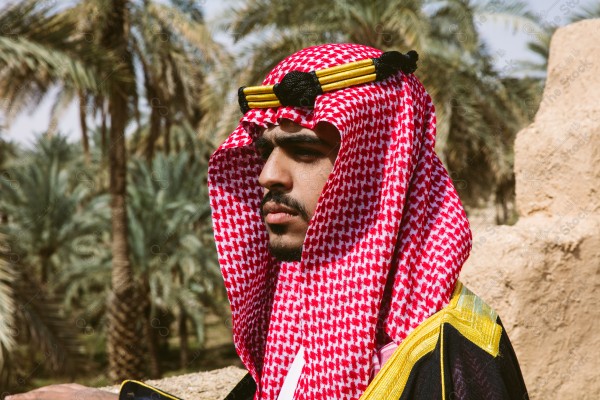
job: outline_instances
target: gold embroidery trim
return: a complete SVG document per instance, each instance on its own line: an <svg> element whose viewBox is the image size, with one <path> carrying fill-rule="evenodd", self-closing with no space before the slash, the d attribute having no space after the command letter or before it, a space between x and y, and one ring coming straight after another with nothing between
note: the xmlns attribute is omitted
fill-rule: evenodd
<svg viewBox="0 0 600 400"><path fill-rule="evenodd" d="M444 363L444 330L440 329L440 362L440 370L441 384L441 388L442 400L445 400L445 384Z"/></svg>
<svg viewBox="0 0 600 400"><path fill-rule="evenodd" d="M173 400L182 400L169 394L161 390L146 384L140 381L134 380L124 380L121 384L119 393L122 391L123 387L126 383L131 382L135 383L139 385L147 388L162 395L163 396Z"/></svg>
<svg viewBox="0 0 600 400"><path fill-rule="evenodd" d="M500 339L503 329L496 323L497 315L494 310L461 284L458 281L449 304L441 310L427 319L405 338L379 372L359 399L364 400L399 399L403 392L409 376L416 362L434 350L443 325L448 322L470 341L494 357L498 356ZM443 371L441 377L442 386L444 383Z"/></svg>

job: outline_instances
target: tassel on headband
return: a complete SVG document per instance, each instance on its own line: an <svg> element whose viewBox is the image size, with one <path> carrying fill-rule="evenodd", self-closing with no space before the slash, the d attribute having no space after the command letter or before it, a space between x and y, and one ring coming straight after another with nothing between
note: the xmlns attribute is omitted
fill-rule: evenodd
<svg viewBox="0 0 600 400"><path fill-rule="evenodd" d="M375 81L381 81L396 73L400 70L406 74L413 73L417 67L418 53L412 50L405 54L395 51L385 52L380 57L362 60L310 72L291 71L285 75L281 82L273 85L241 87L238 92L238 99L241 111L245 113L251 108L266 108L283 106L312 107L317 96L323 93Z"/></svg>

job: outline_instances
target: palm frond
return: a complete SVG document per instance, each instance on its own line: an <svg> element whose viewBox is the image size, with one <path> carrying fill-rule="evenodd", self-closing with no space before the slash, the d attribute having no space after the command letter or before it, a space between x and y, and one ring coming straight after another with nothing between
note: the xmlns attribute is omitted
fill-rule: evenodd
<svg viewBox="0 0 600 400"><path fill-rule="evenodd" d="M2 381L2 377L10 366L10 355L13 351L16 345L16 339L18 332L16 326L15 315L17 308L15 302L14 284L16 275L11 264L11 254L4 235L0 234L0 381Z"/></svg>
<svg viewBox="0 0 600 400"><path fill-rule="evenodd" d="M574 22L586 19L600 18L600 4L591 5L586 6L582 6L581 9L571 16L570 21Z"/></svg>
<svg viewBox="0 0 600 400"><path fill-rule="evenodd" d="M523 1L517 0L518 1L504 2L495 1L487 2L478 2L473 5L474 19L475 23L479 25L491 21L501 24L512 29L515 33L519 31L528 33L529 35L533 35L544 30L544 27L539 17L535 13L531 11L527 3Z"/></svg>
<svg viewBox="0 0 600 400"><path fill-rule="evenodd" d="M0 74L4 83L0 83L0 92L10 105L23 92L32 91L47 92L50 87L61 82L67 82L80 90L96 90L100 85L94 74L79 61L59 51L51 51L41 45L21 37L9 38L0 36ZM9 107L10 115L22 110ZM15 85L15 81L19 81L21 85Z"/></svg>
<svg viewBox="0 0 600 400"><path fill-rule="evenodd" d="M56 85L60 85L86 92L99 93L105 92L111 82L124 82L128 79L123 72L123 65L109 52L102 52L77 31L77 20L72 13L65 12L55 13L51 5L30 1L24 1L0 11L0 23L4 28L0 34L0 89L2 99L6 100L9 117L13 117L28 105L38 104L49 89Z"/></svg>
<svg viewBox="0 0 600 400"><path fill-rule="evenodd" d="M173 7L169 7L163 4L157 3L151 3L148 7L148 12L153 19L166 27L176 35L184 40L194 48L189 51L198 51L199 58L198 61L207 65L217 65L220 63L226 63L231 61L230 55L225 50L222 45L218 44L213 38L213 34L204 22L191 18L192 16ZM169 41L176 36L168 35Z"/></svg>
<svg viewBox="0 0 600 400"><path fill-rule="evenodd" d="M61 299L53 298L46 293L44 288L24 274L20 274L18 281L15 286L15 300L18 305L17 318L19 325L23 330L22 335L31 339L29 344L35 346L43 357L44 363L55 371L60 371L64 373L73 373L81 368L81 345L78 340L75 325L70 322L61 311Z"/></svg>

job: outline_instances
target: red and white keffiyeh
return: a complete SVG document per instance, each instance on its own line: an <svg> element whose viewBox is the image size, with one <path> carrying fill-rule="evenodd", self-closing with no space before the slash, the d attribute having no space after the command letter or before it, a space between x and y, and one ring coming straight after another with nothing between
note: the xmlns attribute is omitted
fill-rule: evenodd
<svg viewBox="0 0 600 400"><path fill-rule="evenodd" d="M432 100L416 77L401 72L385 80L318 95L313 108L282 107L250 110L242 118L239 126L211 157L209 172L209 188L216 245L232 311L234 341L239 355L258 385L256 399L276 399L288 370L300 346L304 347L305 362L295 395L295 399L358 399L368 385L371 360L376 349L391 340L398 344L425 319L446 305L471 246L471 235L466 215L446 170L434 152L436 122ZM326 121L336 126L341 135L341 146L332 172L324 188L306 234L301 262L278 263L269 253L267 232L259 214L263 191L258 182L263 162L252 145L257 136L257 126L264 127L285 118L312 130L319 121ZM263 85L278 83L292 69L306 72L382 55L380 50L353 44L330 44L304 49L282 60L264 80Z"/></svg>

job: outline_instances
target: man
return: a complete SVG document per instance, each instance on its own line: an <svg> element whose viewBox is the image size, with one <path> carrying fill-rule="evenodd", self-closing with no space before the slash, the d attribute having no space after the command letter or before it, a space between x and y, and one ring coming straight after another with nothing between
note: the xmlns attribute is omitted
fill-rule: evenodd
<svg viewBox="0 0 600 400"><path fill-rule="evenodd" d="M333 44L305 49L288 57L273 69L260 87L242 88L239 94L243 117L239 126L211 158L209 186L217 247L232 310L234 341L249 374L228 398L285 399L522 399L528 397L517 362L505 332L495 312L456 280L472 244L467 218L449 176L435 154L435 115L431 99L412 72L416 69L416 53L386 53L361 45Z"/></svg>
<svg viewBox="0 0 600 400"><path fill-rule="evenodd" d="M435 116L431 99L412 72L416 69L416 53L385 53L362 45L331 44L305 49L288 57L273 69L260 87L241 88L239 95L243 116L239 126L210 159L209 184L216 245L232 311L235 346L249 373L227 398L231 399L525 399L528 395L512 348L496 313L457 281L460 269L469 254L471 239L468 221L448 174L435 154ZM136 392L136 383L129 383L130 392Z"/></svg>

